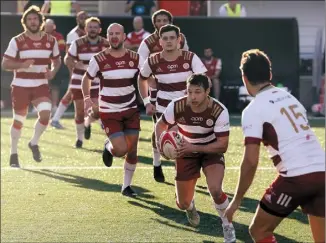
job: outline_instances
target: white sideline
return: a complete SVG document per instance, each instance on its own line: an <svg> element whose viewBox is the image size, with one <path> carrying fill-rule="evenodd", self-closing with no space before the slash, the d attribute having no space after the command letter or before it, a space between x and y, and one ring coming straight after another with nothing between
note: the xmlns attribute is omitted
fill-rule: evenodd
<svg viewBox="0 0 326 243"><path fill-rule="evenodd" d="M120 169L124 169L124 167L122 166L113 166L109 168L108 167L100 166L71 166L73 167L67 166L42 166L44 167L36 166L29 166L18 168L14 168L7 166L9 167L1 167L1 171L9 171L22 169L35 170L86 170L110 170L115 169L113 170ZM153 170L153 166L139 166L135 168L137 169L144 170ZM261 170L273 170L276 168L272 167L259 167L256 169ZM226 167L226 171L229 170L238 170L241 168L239 167ZM163 166L164 169L174 169L174 167L172 166Z"/></svg>

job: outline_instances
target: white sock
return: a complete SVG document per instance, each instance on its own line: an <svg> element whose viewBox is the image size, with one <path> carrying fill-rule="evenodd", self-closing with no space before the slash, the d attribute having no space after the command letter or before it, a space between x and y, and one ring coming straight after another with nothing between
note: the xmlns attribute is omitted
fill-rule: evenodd
<svg viewBox="0 0 326 243"><path fill-rule="evenodd" d="M223 225L227 225L232 224L228 221L227 217L223 217L225 209L226 209L229 204L229 200L227 197L226 200L221 204L217 204L214 202L215 209L216 209L222 221L222 222Z"/></svg>
<svg viewBox="0 0 326 243"><path fill-rule="evenodd" d="M11 139L11 154L17 154L17 150L19 138L21 137L21 129L17 129L12 126L11 127L10 131Z"/></svg>
<svg viewBox="0 0 326 243"><path fill-rule="evenodd" d="M84 133L85 127L83 122L79 124L77 122L76 125L77 139L81 141L83 141L84 137Z"/></svg>
<svg viewBox="0 0 326 243"><path fill-rule="evenodd" d="M193 209L194 205L194 199L193 199L190 204L188 208L185 210L190 211Z"/></svg>
<svg viewBox="0 0 326 243"><path fill-rule="evenodd" d="M88 116L85 118L85 122L84 123L85 127L89 127L91 123L92 123L97 120L93 118L94 117Z"/></svg>
<svg viewBox="0 0 326 243"><path fill-rule="evenodd" d="M132 180L133 176L134 173L136 168L136 164L131 164L125 161L124 166L124 179L122 189L123 190L127 187L131 185Z"/></svg>
<svg viewBox="0 0 326 243"><path fill-rule="evenodd" d="M67 110L68 106L64 105L62 102L60 102L58 107L53 117L52 118L53 121L59 121L66 110Z"/></svg>
<svg viewBox="0 0 326 243"><path fill-rule="evenodd" d="M39 122L39 120L37 120L36 124L35 122L34 130L34 134L30 142L31 142L31 145L37 145L41 136L46 129L47 127L47 125L44 125Z"/></svg>
<svg viewBox="0 0 326 243"><path fill-rule="evenodd" d="M156 166L156 167L161 165L160 156L160 154L156 148L154 148L152 149L153 153L153 165Z"/></svg>

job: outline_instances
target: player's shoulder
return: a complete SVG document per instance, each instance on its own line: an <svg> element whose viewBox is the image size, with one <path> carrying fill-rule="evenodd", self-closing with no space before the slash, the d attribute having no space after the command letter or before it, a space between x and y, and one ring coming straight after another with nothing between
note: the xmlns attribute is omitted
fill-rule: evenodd
<svg viewBox="0 0 326 243"><path fill-rule="evenodd" d="M188 61L192 60L193 56L194 58L195 53L192 52L187 50L181 50L183 58L185 59L183 60L188 60Z"/></svg>
<svg viewBox="0 0 326 243"><path fill-rule="evenodd" d="M26 41L26 37L24 32L21 33L13 37L12 40L14 40L18 43L21 42L25 42Z"/></svg>
<svg viewBox="0 0 326 243"><path fill-rule="evenodd" d="M156 43L156 42L158 38L158 34L155 32L151 34L144 39L144 41L148 44L152 44Z"/></svg>
<svg viewBox="0 0 326 243"><path fill-rule="evenodd" d="M161 59L161 52L156 53L152 54L148 57L148 62L150 65L154 65L158 64L160 59Z"/></svg>
<svg viewBox="0 0 326 243"><path fill-rule="evenodd" d="M180 114L180 113L184 112L187 104L187 96L184 96L173 100L172 103L174 107L174 109L176 113L176 114Z"/></svg>
<svg viewBox="0 0 326 243"><path fill-rule="evenodd" d="M222 112L226 112L228 115L228 110L226 106L223 103L216 99L212 97L210 97L209 103L208 107L211 112L210 113L211 115L217 119Z"/></svg>
<svg viewBox="0 0 326 243"><path fill-rule="evenodd" d="M77 33L78 26L77 28L77 26L73 28L67 35L67 36L76 35Z"/></svg>
<svg viewBox="0 0 326 243"><path fill-rule="evenodd" d="M93 59L97 62L99 63L104 61L107 60L107 50L105 49L99 52L94 55L93 55L92 59Z"/></svg>
<svg viewBox="0 0 326 243"><path fill-rule="evenodd" d="M130 59L135 60L139 60L139 54L136 52L129 49L126 49L127 54L128 54Z"/></svg>
<svg viewBox="0 0 326 243"><path fill-rule="evenodd" d="M77 46L81 46L87 43L88 41L87 36L83 36L78 38L75 40L75 42Z"/></svg>

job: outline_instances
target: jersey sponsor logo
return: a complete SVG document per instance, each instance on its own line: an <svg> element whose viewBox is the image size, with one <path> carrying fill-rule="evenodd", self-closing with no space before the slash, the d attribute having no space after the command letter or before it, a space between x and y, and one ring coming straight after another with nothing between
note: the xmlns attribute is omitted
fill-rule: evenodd
<svg viewBox="0 0 326 243"><path fill-rule="evenodd" d="M51 46L49 42L47 42L46 45L47 48L51 48L49 47Z"/></svg>
<svg viewBox="0 0 326 243"><path fill-rule="evenodd" d="M273 104L284 100L287 99L291 98L291 95L285 95L287 96L280 97L274 100L269 100L269 102Z"/></svg>
<svg viewBox="0 0 326 243"><path fill-rule="evenodd" d="M197 122L199 122L203 121L203 117L191 117L191 121L199 123Z"/></svg>
<svg viewBox="0 0 326 243"><path fill-rule="evenodd" d="M209 119L206 121L206 125L209 126L213 126L214 123L212 119Z"/></svg>
<svg viewBox="0 0 326 243"><path fill-rule="evenodd" d="M38 42L34 42L33 44L35 48L40 48L42 44L43 43Z"/></svg>
<svg viewBox="0 0 326 243"><path fill-rule="evenodd" d="M292 197L286 194L282 193L281 194L280 196L279 196L277 201L276 204L286 207L287 207L292 199Z"/></svg>
<svg viewBox="0 0 326 243"><path fill-rule="evenodd" d="M185 70L189 69L190 65L188 63L184 63L183 66L183 67Z"/></svg>
<svg viewBox="0 0 326 243"><path fill-rule="evenodd" d="M167 65L167 68L171 71L176 69L177 67L178 69L178 65L176 64L170 64L172 65Z"/></svg>
<svg viewBox="0 0 326 243"><path fill-rule="evenodd" d="M118 61L114 63L118 66L126 65L125 64L127 63L124 61Z"/></svg>
<svg viewBox="0 0 326 243"><path fill-rule="evenodd" d="M130 61L129 64L130 67L134 67L134 62L132 61Z"/></svg>

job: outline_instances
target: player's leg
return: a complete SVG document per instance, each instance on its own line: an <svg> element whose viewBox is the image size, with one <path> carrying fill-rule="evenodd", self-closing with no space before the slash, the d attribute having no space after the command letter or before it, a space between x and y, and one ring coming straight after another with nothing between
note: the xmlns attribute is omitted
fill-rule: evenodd
<svg viewBox="0 0 326 243"><path fill-rule="evenodd" d="M18 156L18 143L21 136L21 131L22 127L27 115L30 102L29 96L30 92L29 93L30 88L20 87L16 86L12 86L11 89L11 95L13 111L13 120L12 124L10 128L10 142L11 146L10 153L10 166L13 167L20 167Z"/></svg>
<svg viewBox="0 0 326 243"><path fill-rule="evenodd" d="M220 93L220 87L221 85L219 79L213 78L215 79L210 80L212 81L212 85L213 95L215 99L219 99Z"/></svg>
<svg viewBox="0 0 326 243"><path fill-rule="evenodd" d="M163 182L165 181L165 177L162 169L161 162L161 158L160 153L157 148L156 145L155 130L155 126L156 122L159 118L162 115L160 114L155 114L153 117L153 125L152 142L153 163L153 176L156 182Z"/></svg>
<svg viewBox="0 0 326 243"><path fill-rule="evenodd" d="M123 131L125 132L125 137L127 144L127 152L124 163L124 176L122 190L122 194L126 196L130 196L132 197L137 196L137 195L131 187L132 180L136 167L138 161L137 154L138 143L139 135L139 130L134 129L134 130L131 129Z"/></svg>
<svg viewBox="0 0 326 243"><path fill-rule="evenodd" d="M205 175L208 189L212 198L214 202L214 206L217 211L220 218L221 218L224 236L224 242L235 242L236 240L235 230L232 223L228 221L226 217L223 216L225 210L229 204L228 196L223 192L222 188L225 168L224 161L224 156L216 154L206 154L201 159L202 161L203 171Z"/></svg>
<svg viewBox="0 0 326 243"><path fill-rule="evenodd" d="M188 220L191 225L195 227L199 225L200 221L200 217L196 209L195 204L194 195L195 187L197 180L200 176L200 168L201 170L200 162L198 157L194 157L190 158L176 158L176 175L175 179L176 191L176 197L177 197L176 201L177 205L180 209L185 210Z"/></svg>
<svg viewBox="0 0 326 243"><path fill-rule="evenodd" d="M84 128L85 130L84 123L84 100L82 99L78 96L78 98L74 99L75 115L76 134L76 140L75 147L78 148L82 148L84 136Z"/></svg>
<svg viewBox="0 0 326 243"><path fill-rule="evenodd" d="M64 113L67 109L71 103L72 101L72 94L71 89L68 88L65 94L62 98L56 111L52 118L51 125L51 126L56 128L59 129L63 129L63 127L60 123L59 121Z"/></svg>
<svg viewBox="0 0 326 243"><path fill-rule="evenodd" d="M319 217L311 215L308 215L309 221L309 222L311 229L314 241L317 242L325 242L325 218L323 217Z"/></svg>
<svg viewBox="0 0 326 243"><path fill-rule="evenodd" d="M88 114L84 114L86 115L84 124L85 126L84 136L86 140L89 140L91 136L91 124L99 119L98 102L98 98L99 90L97 89L92 89L91 92L91 99L94 105Z"/></svg>
<svg viewBox="0 0 326 243"><path fill-rule="evenodd" d="M31 150L33 154L33 159L38 162L42 162L42 158L39 149L38 143L41 136L43 134L47 127L50 119L51 113L52 104L51 103L50 91L48 85L41 85L41 86L34 88L33 87L32 102L38 113L38 119L35 124L34 128L34 132L33 136L28 145Z"/></svg>

